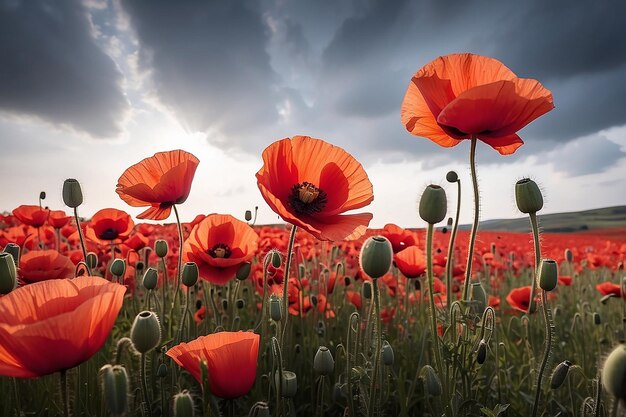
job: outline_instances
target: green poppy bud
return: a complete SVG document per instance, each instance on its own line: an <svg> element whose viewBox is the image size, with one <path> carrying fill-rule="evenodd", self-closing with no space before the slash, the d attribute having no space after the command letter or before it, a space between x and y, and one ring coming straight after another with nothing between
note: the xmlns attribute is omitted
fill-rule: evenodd
<svg viewBox="0 0 626 417"><path fill-rule="evenodd" d="M14 243L8 243L5 247L3 251L4 252L10 254L13 258L14 264L17 265L19 264L20 246Z"/></svg>
<svg viewBox="0 0 626 417"><path fill-rule="evenodd" d="M318 302L318 299L316 295L311 295L310 298L311 305L314 307L316 307Z"/></svg>
<svg viewBox="0 0 626 417"><path fill-rule="evenodd" d="M446 217L447 207L447 200L445 191L442 187L432 184L427 186L422 195L419 204L419 214L422 220L426 221L429 224L435 224L441 222Z"/></svg>
<svg viewBox="0 0 626 417"><path fill-rule="evenodd" d="M543 199L542 194L537 184L532 180L528 178L517 181L515 188L515 195L518 208L521 212L526 214L535 213L541 210L543 206Z"/></svg>
<svg viewBox="0 0 626 417"><path fill-rule="evenodd" d="M626 398L626 344L619 344L609 355L605 360L602 372L602 387L614 397L618 398L625 402Z"/></svg>
<svg viewBox="0 0 626 417"><path fill-rule="evenodd" d="M282 319L282 313L280 300L274 294L270 299L270 309L269 307L270 315L271 319L278 322Z"/></svg>
<svg viewBox="0 0 626 417"><path fill-rule="evenodd" d="M275 250L274 250L270 252L271 254L271 263L274 268L280 268L282 264L282 258L279 252Z"/></svg>
<svg viewBox="0 0 626 417"><path fill-rule="evenodd" d="M476 353L476 359L477 363L481 365L485 362L487 354L487 344L485 340L481 339L478 346Z"/></svg>
<svg viewBox="0 0 626 417"><path fill-rule="evenodd" d="M389 270L391 266L393 258L393 252L391 244L388 239L382 236L372 236L365 241L361 249L360 256L360 264L363 271L369 276L374 279L384 276Z"/></svg>
<svg viewBox="0 0 626 417"><path fill-rule="evenodd" d="M554 370L551 377L550 388L555 389L559 388L564 382L568 374L569 370L572 365L570 361L565 360L557 365Z"/></svg>
<svg viewBox="0 0 626 417"><path fill-rule="evenodd" d="M372 297L372 286L371 282L367 281L363 283L362 290L362 294L363 298L367 299L371 299Z"/></svg>
<svg viewBox="0 0 626 417"><path fill-rule="evenodd" d="M313 367L315 371L319 374L326 376L332 373L334 369L334 360L332 355L328 348L324 346L319 347L314 359Z"/></svg>
<svg viewBox="0 0 626 417"><path fill-rule="evenodd" d="M240 298L235 301L235 305L237 309L243 309L245 306L245 300Z"/></svg>
<svg viewBox="0 0 626 417"><path fill-rule="evenodd" d="M301 262L298 266L298 278L301 279L305 277L305 271L306 273L305 267Z"/></svg>
<svg viewBox="0 0 626 417"><path fill-rule="evenodd" d="M385 340L382 344L382 361L384 365L388 366L392 366L394 362L395 358L393 349L389 342Z"/></svg>
<svg viewBox="0 0 626 417"><path fill-rule="evenodd" d="M127 373L124 367L120 365L113 365L107 364L100 369L101 379L104 401L109 412L114 416L122 416L128 411L128 378Z"/></svg>
<svg viewBox="0 0 626 417"><path fill-rule="evenodd" d="M197 264L194 262L186 262L183 267L182 272L182 281L185 286L190 287L194 286L197 283L199 275L199 270Z"/></svg>
<svg viewBox="0 0 626 417"><path fill-rule="evenodd" d="M39 197L40 200L42 200L46 199L46 193L45 191L41 191Z"/></svg>
<svg viewBox="0 0 626 417"><path fill-rule="evenodd" d="M246 210L245 213L244 217L247 222L248 220L248 222L252 220L252 214L251 210Z"/></svg>
<svg viewBox="0 0 626 417"><path fill-rule="evenodd" d="M3 251L0 255L0 294L4 295L9 293L14 289L16 285L17 273L15 263L12 255Z"/></svg>
<svg viewBox="0 0 626 417"><path fill-rule="evenodd" d="M602 320L600 314L596 312L594 312L593 315L593 320L595 325L600 325L602 324Z"/></svg>
<svg viewBox="0 0 626 417"><path fill-rule="evenodd" d="M143 276L142 283L144 287L148 290L153 290L157 287L158 279L158 274L156 269L151 267L150 266L145 272Z"/></svg>
<svg viewBox="0 0 626 417"><path fill-rule="evenodd" d="M538 277L539 275L539 284L540 288L546 291L551 291L557 286L558 280L558 275L557 264L554 260L550 259L542 259L539 266Z"/></svg>
<svg viewBox="0 0 626 417"><path fill-rule="evenodd" d="M155 313L150 311L143 311L138 314L135 319L131 328L130 337L134 347L139 353L146 353L157 347L161 339L161 329L159 320Z"/></svg>
<svg viewBox="0 0 626 417"><path fill-rule="evenodd" d="M154 248L156 255L161 258L165 258L167 255L169 250L167 241L162 239L160 239L155 241Z"/></svg>
<svg viewBox="0 0 626 417"><path fill-rule="evenodd" d="M110 266L110 271L114 276L119 277L124 276L126 269L126 263L124 259L118 258L114 259Z"/></svg>
<svg viewBox="0 0 626 417"><path fill-rule="evenodd" d="M72 208L76 208L80 206L83 202L83 196L80 184L76 179L67 179L64 181L62 193L64 204Z"/></svg>
<svg viewBox="0 0 626 417"><path fill-rule="evenodd" d="M297 376L293 371L283 370L282 375L282 387L281 396L285 398L292 398L296 395L297 391ZM277 386L281 383L280 375L277 371L275 374L275 382Z"/></svg>
<svg viewBox="0 0 626 417"><path fill-rule="evenodd" d="M471 296L472 304L471 309L475 314L482 315L487 305L487 301L488 299L487 294L485 290L482 286L480 282L476 282L471 284Z"/></svg>
<svg viewBox="0 0 626 417"><path fill-rule="evenodd" d="M244 262L238 269L236 273L236 277L239 281L243 281L247 279L249 277L251 270L251 263L249 262Z"/></svg>
<svg viewBox="0 0 626 417"><path fill-rule="evenodd" d="M90 252L87 254L86 263L89 267L89 268L94 269L97 267L98 262L98 258L95 252Z"/></svg>
<svg viewBox="0 0 626 417"><path fill-rule="evenodd" d="M433 368L429 365L425 365L420 372L421 376L424 378L425 382L426 391L429 395L434 396L440 396L442 393L442 387L440 379Z"/></svg>
<svg viewBox="0 0 626 417"><path fill-rule="evenodd" d="M160 363L157 369L157 373L156 373L159 378L164 378L166 377L168 373L168 369L166 364L164 363Z"/></svg>
<svg viewBox="0 0 626 417"><path fill-rule="evenodd" d="M173 413L174 417L194 417L195 413L193 400L190 394L186 389L174 396L173 407Z"/></svg>
<svg viewBox="0 0 626 417"><path fill-rule="evenodd" d="M454 221L452 217L448 217L447 222L447 226L449 227L453 226Z"/></svg>
<svg viewBox="0 0 626 417"><path fill-rule="evenodd" d="M566 261L570 263L573 262L573 253L570 248L566 249L565 248L564 254L564 258L565 256Z"/></svg>
<svg viewBox="0 0 626 417"><path fill-rule="evenodd" d="M458 181L458 174L454 171L449 171L446 175L446 180L451 183L454 183Z"/></svg>

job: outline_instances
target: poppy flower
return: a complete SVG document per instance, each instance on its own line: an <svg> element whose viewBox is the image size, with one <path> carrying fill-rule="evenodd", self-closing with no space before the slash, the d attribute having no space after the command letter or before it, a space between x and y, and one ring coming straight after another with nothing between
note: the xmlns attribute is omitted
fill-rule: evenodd
<svg viewBox="0 0 626 417"><path fill-rule="evenodd" d="M47 220L49 215L49 209L43 209L39 206L35 205L21 205L12 211L13 215L21 222L26 225L32 226L37 228L42 226Z"/></svg>
<svg viewBox="0 0 626 417"><path fill-rule="evenodd" d="M51 226L57 229L61 229L69 223L72 217L67 215L63 210L51 210L48 217L48 221Z"/></svg>
<svg viewBox="0 0 626 417"><path fill-rule="evenodd" d="M33 250L21 255L20 260L19 277L21 281L27 284L52 279L74 278L75 266L71 259L54 250Z"/></svg>
<svg viewBox="0 0 626 417"><path fill-rule="evenodd" d="M191 186L199 161L193 154L180 150L174 150L165 152L160 152L151 157L145 159L127 169L119 178L116 191L122 200L131 206L136 207L151 206L136 217L140 219L163 220L170 216L172 205L185 202L190 192Z"/></svg>
<svg viewBox="0 0 626 417"><path fill-rule="evenodd" d="M36 283L18 288L0 299L0 371L0 375L22 378L33 378L72 368L89 359L101 348L109 335L123 303L125 288L98 277L80 277L75 279L51 280Z"/></svg>
<svg viewBox="0 0 626 417"><path fill-rule="evenodd" d="M571 275L559 275L558 278L558 283L565 286L569 286L573 284L572 283L573 280Z"/></svg>
<svg viewBox="0 0 626 417"><path fill-rule="evenodd" d="M193 228L189 236L183 243L183 262L194 262L198 265L200 277L214 284L223 285L234 277L239 267L253 257L257 249L258 236L248 224L237 219L230 215L210 214Z"/></svg>
<svg viewBox="0 0 626 417"><path fill-rule="evenodd" d="M95 213L85 230L86 236L93 241L100 244L117 244L121 243L128 238L134 227L134 223L130 215L123 211L112 208L106 208Z"/></svg>
<svg viewBox="0 0 626 417"><path fill-rule="evenodd" d="M305 230L318 239L331 241L356 239L364 234L372 217L371 213L341 215L347 211L364 207L373 201L373 189L366 173L361 164L345 151L322 140L304 136L296 136L277 141L264 150L263 155L264 166L256 174L258 186L264 199L275 212L286 221Z"/></svg>
<svg viewBox="0 0 626 417"><path fill-rule="evenodd" d="M244 395L253 387L256 377L257 362L260 338L258 334L250 332L221 332L199 337L191 342L178 344L166 352L174 361L189 372L198 382L202 384L201 362L205 361L207 365L209 388L212 394L225 399L234 399Z"/></svg>
<svg viewBox="0 0 626 417"><path fill-rule="evenodd" d="M620 297L621 295L621 289L620 285L609 282L602 282L604 283L597 284L596 287L597 291L598 291L603 295L611 295L616 297ZM624 298L626 298L626 293L625 296Z"/></svg>
<svg viewBox="0 0 626 417"><path fill-rule="evenodd" d="M528 311L530 302L531 286L525 286L512 289L506 297L506 301L508 302L510 306L517 310L527 313Z"/></svg>
<svg viewBox="0 0 626 417"><path fill-rule="evenodd" d="M407 229L404 229L394 224L386 224L380 234L388 239L391 243L394 254L395 254L411 246L416 246L418 243L418 238L416 233Z"/></svg>
<svg viewBox="0 0 626 417"><path fill-rule="evenodd" d="M415 246L411 246L394 255L394 261L396 266L405 277L410 278L418 278L426 272L426 258L422 250Z"/></svg>
<svg viewBox="0 0 626 417"><path fill-rule="evenodd" d="M516 133L532 121L554 108L552 94L536 80L519 78L509 69L496 59L467 53L449 55L438 58L421 68L412 78L402 103L401 114L402 123L410 133L427 138L443 147L451 147L459 144L464 139L476 138L486 143L503 155L511 154L524 143Z"/></svg>

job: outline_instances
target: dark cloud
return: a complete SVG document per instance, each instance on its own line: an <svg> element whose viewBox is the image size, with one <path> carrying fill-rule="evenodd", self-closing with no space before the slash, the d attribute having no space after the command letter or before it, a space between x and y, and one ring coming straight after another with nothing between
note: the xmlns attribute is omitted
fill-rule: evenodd
<svg viewBox="0 0 626 417"><path fill-rule="evenodd" d="M2 61L0 68L0 110L11 113L35 116L54 123L68 125L97 137L112 137L121 132L120 122L129 106L120 87L121 75L112 59L101 50L91 34L89 21L85 10L79 1L67 0L52 2L41 0L0 0L0 54Z"/></svg>
<svg viewBox="0 0 626 417"><path fill-rule="evenodd" d="M139 1L123 1L123 8L127 12L140 44L140 63L143 68L151 71L153 81L162 102L173 110L179 120L189 129L195 131L217 131L223 134L249 135L261 127L278 121L278 105L281 99L277 86L278 77L270 65L270 57L266 50L269 34L260 12L240 1L186 1L180 2L143 0Z"/></svg>
<svg viewBox="0 0 626 417"><path fill-rule="evenodd" d="M606 171L620 160L626 157L626 152L621 151L620 146L600 135L591 135L571 142L548 153L547 159L551 161L556 171L559 171L574 176L578 176L601 173Z"/></svg>

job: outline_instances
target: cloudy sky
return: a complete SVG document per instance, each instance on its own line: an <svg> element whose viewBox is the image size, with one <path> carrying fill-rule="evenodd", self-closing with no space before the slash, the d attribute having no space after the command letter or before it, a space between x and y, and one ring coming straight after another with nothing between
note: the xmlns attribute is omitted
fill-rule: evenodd
<svg viewBox="0 0 626 417"><path fill-rule="evenodd" d="M571 211L626 204L626 38L623 34L626 1L576 2L565 0L511 2L432 0L313 0L189 1L123 0L0 0L0 172L3 184L0 199L0 212L24 204L36 204L40 190L48 192L47 204L54 209L64 208L60 195L64 178L81 180L86 201L79 213L88 216L103 207L117 207L135 215L143 210L126 206L113 190L123 169L159 151L181 148L195 154L201 160L188 201L180 209L184 220L191 220L196 213L231 213L241 218L244 211L259 205L259 222L274 222L278 219L261 198L254 175L262 165L260 152L275 140L294 135L307 135L324 139L349 151L363 164L374 186L373 227L393 222L403 226L422 226L415 207L423 188L433 182L447 188L451 214L456 203L456 190L445 182L445 173L454 168L463 182L462 221L469 222L472 216L468 158L469 141L449 150L406 132L400 121L400 104L413 73L438 56L458 52L469 52L496 57L521 77L537 79L552 91L556 108L519 132L525 143L514 155L504 157L480 142L476 153L484 219L519 217L514 204L514 181L530 175L545 191L544 213Z"/></svg>

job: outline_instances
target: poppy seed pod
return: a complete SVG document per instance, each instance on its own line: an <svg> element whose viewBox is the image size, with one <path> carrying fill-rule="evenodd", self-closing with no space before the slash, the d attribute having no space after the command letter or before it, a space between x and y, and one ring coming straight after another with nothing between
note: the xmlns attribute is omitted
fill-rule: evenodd
<svg viewBox="0 0 626 417"><path fill-rule="evenodd" d="M565 260L570 263L573 262L573 253L570 248L566 249L565 248L564 254Z"/></svg>
<svg viewBox="0 0 626 417"><path fill-rule="evenodd" d="M80 206L83 202L83 196L80 184L76 179L67 179L64 181L62 193L64 204L72 208L76 208Z"/></svg>
<svg viewBox="0 0 626 417"><path fill-rule="evenodd" d="M128 411L128 378L127 373L124 367L120 365L113 365L107 364L100 369L104 401L109 412L114 416L122 416Z"/></svg>
<svg viewBox="0 0 626 417"><path fill-rule="evenodd" d="M167 256L168 252L168 244L166 240L160 239L155 241L154 250L158 257L163 258Z"/></svg>
<svg viewBox="0 0 626 417"><path fill-rule="evenodd" d="M334 369L334 360L332 355L328 348L324 346L320 346L314 358L313 368L316 373L326 376L332 373Z"/></svg>
<svg viewBox="0 0 626 417"><path fill-rule="evenodd" d="M249 277L251 270L251 263L249 262L245 262L241 264L236 273L236 277L239 281L243 281L247 279Z"/></svg>
<svg viewBox="0 0 626 417"><path fill-rule="evenodd" d="M270 313L270 318L275 321L280 321L282 318L282 313L280 300L275 296L273 295L270 299L270 305L269 309Z"/></svg>
<svg viewBox="0 0 626 417"><path fill-rule="evenodd" d="M161 362L157 369L157 371L156 373L159 378L164 378L166 377L168 373L168 369L166 364Z"/></svg>
<svg viewBox="0 0 626 417"><path fill-rule="evenodd" d="M481 365L485 362L487 354L487 344L485 340L481 339L478 346L476 354L476 359L477 363Z"/></svg>
<svg viewBox="0 0 626 417"><path fill-rule="evenodd" d="M143 311L138 314L135 319L131 328L130 338L134 347L138 352L143 354L157 347L161 340L161 330L159 320L155 313L150 311Z"/></svg>
<svg viewBox="0 0 626 417"><path fill-rule="evenodd" d="M158 279L158 274L156 269L151 267L149 267L145 272L143 276L142 283L144 287L148 290L153 290L157 287Z"/></svg>
<svg viewBox="0 0 626 417"><path fill-rule="evenodd" d="M550 259L542 259L539 266L538 276L539 284L540 288L546 291L551 291L557 286L558 280L558 275L557 264L554 260Z"/></svg>
<svg viewBox="0 0 626 417"><path fill-rule="evenodd" d="M382 361L384 365L388 366L392 366L394 362L395 358L393 349L389 342L385 340L382 344Z"/></svg>
<svg viewBox="0 0 626 417"><path fill-rule="evenodd" d="M245 213L244 217L246 221L248 221L252 220L252 214L251 210L246 210Z"/></svg>
<svg viewBox="0 0 626 417"><path fill-rule="evenodd" d="M39 197L40 200L42 200L46 199L46 193L45 191L41 191Z"/></svg>
<svg viewBox="0 0 626 417"><path fill-rule="evenodd" d="M440 379L433 368L429 365L425 365L420 372L422 376L425 380L425 385L427 393L432 396L440 396L442 393L442 387Z"/></svg>
<svg viewBox="0 0 626 417"><path fill-rule="evenodd" d="M110 271L114 276L119 277L123 276L125 274L126 268L126 263L124 259L116 258L118 259L114 259L110 266Z"/></svg>
<svg viewBox="0 0 626 417"><path fill-rule="evenodd" d="M369 276L374 279L384 276L389 270L391 266L393 258L393 253L392 246L388 239L382 236L372 236L367 239L362 246L359 259L362 270Z"/></svg>
<svg viewBox="0 0 626 417"><path fill-rule="evenodd" d="M593 315L593 320L595 325L599 325L602 324L602 320L600 314L596 312L594 312Z"/></svg>
<svg viewBox="0 0 626 417"><path fill-rule="evenodd" d="M487 294L485 290L482 286L480 282L476 282L471 284L471 296L472 304L471 309L474 313L479 315L483 313L487 305L487 301L488 299Z"/></svg>
<svg viewBox="0 0 626 417"><path fill-rule="evenodd" d="M367 281L363 283L362 290L362 294L365 299L371 299L372 297L372 286L371 282Z"/></svg>
<svg viewBox="0 0 626 417"><path fill-rule="evenodd" d="M276 250L272 250L270 253L271 258L270 256L271 263L274 268L279 268L282 264L282 259L280 253Z"/></svg>
<svg viewBox="0 0 626 417"><path fill-rule="evenodd" d="M98 262L98 258L96 254L94 252L90 252L87 254L86 263L89 267L93 269L97 267Z"/></svg>
<svg viewBox="0 0 626 417"><path fill-rule="evenodd" d="M435 224L441 222L446 217L447 207L447 200L445 191L442 187L432 184L426 187L420 199L419 206L419 214L422 220L426 221L429 224Z"/></svg>
<svg viewBox="0 0 626 417"><path fill-rule="evenodd" d="M626 344L619 344L609 355L605 360L602 372L602 386L613 396L626 401Z"/></svg>
<svg viewBox="0 0 626 417"><path fill-rule="evenodd" d="M0 253L0 294L4 295L9 293L15 288L16 282L17 273L15 263L11 254L4 252Z"/></svg>
<svg viewBox="0 0 626 417"><path fill-rule="evenodd" d="M297 391L297 376L293 371L283 370L282 373L282 385L281 396L285 398L292 398L296 395ZM281 383L280 374L276 372L275 377L275 382L277 386Z"/></svg>
<svg viewBox="0 0 626 417"><path fill-rule="evenodd" d="M183 392L179 393L174 396L173 407L173 415L176 417L193 417L195 414L193 400L189 392L185 390Z"/></svg>
<svg viewBox="0 0 626 417"><path fill-rule="evenodd" d="M515 189L515 196L518 209L525 214L535 213L541 210L543 206L543 199L542 194L537 184L532 180L528 178L525 178L516 182Z"/></svg>
<svg viewBox="0 0 626 417"><path fill-rule="evenodd" d="M199 275L199 270L197 264L194 262L186 262L183 267L182 274L182 281L185 286L191 287L197 283Z"/></svg>
<svg viewBox="0 0 626 417"><path fill-rule="evenodd" d="M451 183L457 182L458 180L458 174L454 171L449 171L446 175L446 180Z"/></svg>
<svg viewBox="0 0 626 417"><path fill-rule="evenodd" d="M11 255L16 266L19 263L20 247L14 243L8 243L5 247L3 251L5 253L7 253Z"/></svg>
<svg viewBox="0 0 626 417"><path fill-rule="evenodd" d="M550 388L555 389L559 388L564 382L568 374L569 370L572 365L570 361L565 360L557 365L554 370L551 377Z"/></svg>

